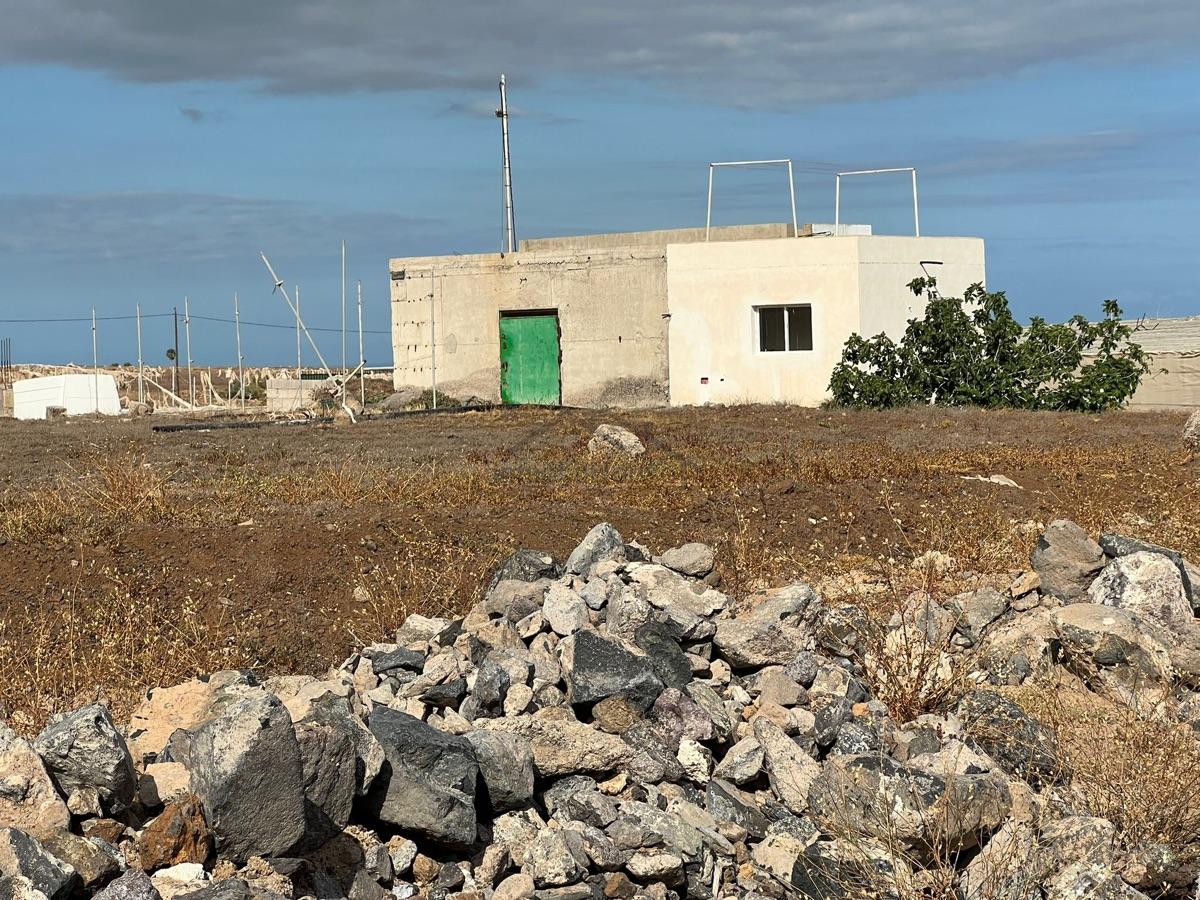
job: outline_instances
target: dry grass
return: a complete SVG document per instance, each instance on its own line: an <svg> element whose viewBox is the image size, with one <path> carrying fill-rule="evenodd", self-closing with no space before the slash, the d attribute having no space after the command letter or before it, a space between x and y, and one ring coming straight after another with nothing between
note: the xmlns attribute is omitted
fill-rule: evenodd
<svg viewBox="0 0 1200 900"><path fill-rule="evenodd" d="M1099 696L1066 679L1014 691L1014 698L1033 715L1054 729L1060 745L1066 789L1072 805L1082 813L1107 819L1117 826L1119 856L1129 863L1145 850L1156 845L1170 849L1183 868L1200 867L1200 744L1194 731L1162 705L1136 707L1120 700Z"/></svg>
<svg viewBox="0 0 1200 900"><path fill-rule="evenodd" d="M144 459L129 453L110 454L94 452L87 455L80 466L68 466L66 472L47 482L22 490L6 493L0 500L0 533L19 541L41 541L57 537L73 543L115 533L132 525L161 523L183 515L185 505L182 495L173 490L167 475Z"/></svg>
<svg viewBox="0 0 1200 900"><path fill-rule="evenodd" d="M1036 522L1067 514L1091 531L1114 528L1200 557L1200 482L1180 477L1175 448L1136 439L1077 442L1095 420L1069 419L1051 439L1025 440L1051 418L1033 416L915 411L902 417L805 413L772 409L620 413L650 448L642 458L589 457L584 447L595 421L570 412L491 411L460 418L372 424L356 432L226 432L166 439L95 430L23 449L25 465L0 465L0 536L10 542L7 572L18 575L0 637L0 656L28 659L26 647L54 634L75 635L78 611L38 596L16 560L29 552L50 570L33 577L70 582L66 561L107 550L152 620L169 623L180 590L145 591L159 576L140 554L172 559L181 580L236 574L247 587L239 599L276 617L267 665L271 672L321 667L343 652L352 638L384 637L409 612L461 612L473 598L493 561L521 544L562 552L594 522L609 518L656 550L685 539L714 544L725 590L737 595L797 579L818 584L831 601L862 604L884 623L913 591L926 590L941 599L973 586L965 572L1005 572L1022 566L1037 535ZM899 717L949 704L961 686L957 668L946 673L941 652L903 624L889 646L875 629L874 677ZM930 548L953 557L958 571L931 588L907 563ZM4 671L45 697L66 697L71 688L46 666ZM141 676L101 661L75 685L86 694L89 682L115 694ZM981 473L1011 474L1027 489L982 488L959 477ZM163 623L147 629L160 657L181 653L175 633ZM378 529L383 551L361 554L367 573L354 566L354 541ZM208 633L215 646L240 645L233 625L214 623ZM263 648L220 652L227 665L256 664ZM96 588L88 585L79 596L94 602ZM156 678L148 661L134 668Z"/></svg>
<svg viewBox="0 0 1200 900"><path fill-rule="evenodd" d="M48 587L40 600L12 610L0 622L0 700L10 716L10 724L22 731L36 731L49 716L99 699L108 701L119 719L125 717L142 692L149 686L172 684L200 674L233 667L254 667L256 660L255 644L250 638L255 618L228 614L212 585L192 584L182 603L164 600L156 580L139 573L100 571L100 587L84 587L83 579L60 593Z"/></svg>
<svg viewBox="0 0 1200 900"><path fill-rule="evenodd" d="M419 538L404 537L399 548L383 561L362 561L353 594L358 613L343 626L348 636L359 644L388 639L410 613L449 618L461 617L479 598L479 592L511 544L499 538L485 543L444 539L427 534Z"/></svg>

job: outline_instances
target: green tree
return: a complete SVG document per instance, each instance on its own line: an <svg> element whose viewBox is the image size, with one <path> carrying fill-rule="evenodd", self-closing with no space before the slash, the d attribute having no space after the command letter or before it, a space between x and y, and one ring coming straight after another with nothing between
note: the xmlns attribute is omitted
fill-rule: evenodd
<svg viewBox="0 0 1200 900"><path fill-rule="evenodd" d="M1023 328L1013 316L1005 293L986 291L980 283L970 286L961 298L941 297L934 278L917 278L907 286L927 303L924 317L911 319L899 344L882 334L868 339L856 334L848 339L829 385L835 405L864 408L886 408L918 403L1056 410L1099 411L1122 407L1135 392L1143 375L1151 370L1148 355L1131 338L1136 328L1120 320L1122 311L1115 300L1104 301L1102 320L1093 323L1078 315L1059 325L1036 316ZM1084 365L1085 352L1094 357Z"/></svg>

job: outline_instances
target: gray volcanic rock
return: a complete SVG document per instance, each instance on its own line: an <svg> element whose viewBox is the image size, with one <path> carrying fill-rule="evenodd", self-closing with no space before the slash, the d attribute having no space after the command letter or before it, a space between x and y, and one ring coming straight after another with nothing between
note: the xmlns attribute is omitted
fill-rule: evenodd
<svg viewBox="0 0 1200 900"><path fill-rule="evenodd" d="M1031 567L1040 575L1043 592L1067 602L1072 602L1083 598L1094 577L1104 566L1104 551L1076 524L1068 520L1055 520L1047 526L1031 556Z"/></svg>
<svg viewBox="0 0 1200 900"><path fill-rule="evenodd" d="M60 792L68 798L80 791L95 791L104 812L122 812L132 801L137 786L132 759L125 741L114 724L106 706L96 703L71 712L42 731L33 743Z"/></svg>
<svg viewBox="0 0 1200 900"><path fill-rule="evenodd" d="M302 758L290 718L282 703L273 695L262 693L229 704L218 717L197 730L191 743L189 764L192 789L202 802L206 821L215 836L218 852L238 862L253 856L281 855L292 848L305 834L305 785Z"/></svg>
<svg viewBox="0 0 1200 900"><path fill-rule="evenodd" d="M367 808L382 822L423 835L437 842L454 847L468 847L476 840L475 790L480 771L471 741L442 732L407 714L382 707L372 712L368 720L369 728L385 749L387 765L367 799Z"/></svg>
<svg viewBox="0 0 1200 900"><path fill-rule="evenodd" d="M559 647L564 676L568 689L568 699L573 704L588 704L616 696L623 697L642 709L651 705L663 689L663 684L653 672L648 658L636 656L615 642L601 637L593 631L588 630L579 632L562 642Z"/></svg>

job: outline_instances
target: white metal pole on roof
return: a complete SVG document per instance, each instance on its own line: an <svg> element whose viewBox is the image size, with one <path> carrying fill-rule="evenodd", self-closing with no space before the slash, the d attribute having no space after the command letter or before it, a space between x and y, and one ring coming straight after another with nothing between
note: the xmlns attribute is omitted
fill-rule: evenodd
<svg viewBox="0 0 1200 900"><path fill-rule="evenodd" d="M834 236L838 236L840 223L840 183L841 175L840 173L835 176L835 207Z"/></svg>
<svg viewBox="0 0 1200 900"><path fill-rule="evenodd" d="M914 210L915 236L920 237L920 231L919 208L917 181L917 171L915 167L912 170L912 183Z"/></svg>
<svg viewBox="0 0 1200 900"><path fill-rule="evenodd" d="M786 165L788 173L790 202L793 228L793 236L798 236L798 222L796 210L794 182L792 161L788 159L771 159L767 160L748 160L713 162L709 163L708 201L707 208L705 241L710 240L714 170L719 167L734 167L772 165L776 164Z"/></svg>
<svg viewBox="0 0 1200 900"><path fill-rule="evenodd" d="M363 310L362 283L360 279L357 283L357 313L359 356L360 382L361 404L365 412L365 361L363 337L363 320L362 316Z"/></svg>
<svg viewBox="0 0 1200 900"><path fill-rule="evenodd" d="M243 360L240 336L240 306L238 294L239 293L235 292L234 300L235 312L235 333L236 349L238 369L238 377L239 389L241 397L241 409L245 411L245 405L246 393L244 379Z"/></svg>
<svg viewBox="0 0 1200 900"><path fill-rule="evenodd" d="M706 230L705 237L706 243L709 239L711 230L711 213L712 207L713 185L715 167L711 162L709 166L708 189L708 194L706 218Z"/></svg>
<svg viewBox="0 0 1200 900"><path fill-rule="evenodd" d="M793 237L798 237L798 227L793 169L792 160L787 160L787 172L788 176L792 218L793 232Z"/></svg>
<svg viewBox="0 0 1200 900"><path fill-rule="evenodd" d="M343 375L347 372L346 349L346 243L344 238L341 243L341 363Z"/></svg>
<svg viewBox="0 0 1200 900"><path fill-rule="evenodd" d="M189 298L185 295L185 314L184 318L185 330L185 341L187 357L188 389L189 391L188 395L189 403L195 406L193 371L193 365L190 341L190 313Z"/></svg>
<svg viewBox="0 0 1200 900"><path fill-rule="evenodd" d="M140 403L145 403L144 370L143 351L141 322L140 303L136 304L136 326L138 358L138 399Z"/></svg>
<svg viewBox="0 0 1200 900"><path fill-rule="evenodd" d="M920 237L919 205L917 187L917 171L915 167L896 167L888 168L861 170L836 173L835 178L835 234L840 220L840 180L842 176L858 176L907 172L911 173L913 191L915 236Z"/></svg>
<svg viewBox="0 0 1200 900"><path fill-rule="evenodd" d="M94 374L93 387L94 413L99 413L98 396L99 373L98 364L97 324L95 307L93 305L92 312L93 374Z"/></svg>

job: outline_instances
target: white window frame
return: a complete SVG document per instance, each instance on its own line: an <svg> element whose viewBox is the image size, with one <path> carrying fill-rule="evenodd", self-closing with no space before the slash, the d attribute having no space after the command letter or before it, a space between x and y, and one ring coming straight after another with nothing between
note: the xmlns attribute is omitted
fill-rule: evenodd
<svg viewBox="0 0 1200 900"><path fill-rule="evenodd" d="M816 336L815 321L813 317L813 304L809 302L787 302L785 303L761 304L753 306L753 339L756 353L772 356L784 355L794 353L815 352ZM761 342L762 338L760 316L762 310L784 309L784 331L785 348L781 350L767 350L762 347ZM810 336L812 340L812 346L808 348L794 348L788 345L790 338L790 331L788 327L789 309L805 307L809 309L810 325Z"/></svg>

